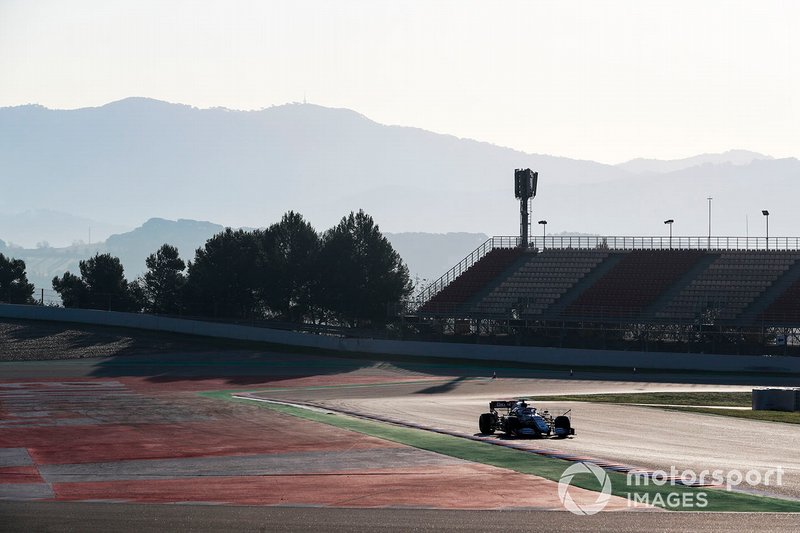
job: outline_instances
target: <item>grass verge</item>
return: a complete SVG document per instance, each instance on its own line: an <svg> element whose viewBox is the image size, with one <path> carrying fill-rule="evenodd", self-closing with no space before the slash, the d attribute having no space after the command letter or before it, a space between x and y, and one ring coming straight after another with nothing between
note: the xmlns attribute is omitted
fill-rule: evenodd
<svg viewBox="0 0 800 533"><path fill-rule="evenodd" d="M761 421L800 424L800 412L789 412L760 410L759 411L717 408L713 406L726 407L750 407L752 403L751 392L678 392L674 393L656 392L654 393L636 393L538 396L530 398L534 401L575 401L622 404L655 404L660 408L678 411L706 414Z"/></svg>
<svg viewBox="0 0 800 533"><path fill-rule="evenodd" d="M532 400L547 401L579 401L603 403L630 404L650 404L673 405L701 406L740 407L751 407L751 392L648 392L643 393L594 394L578 395L561 395L539 396L532 397Z"/></svg>
<svg viewBox="0 0 800 533"><path fill-rule="evenodd" d="M285 405L251 401L233 398L229 392L213 391L199 394L206 397L255 405L288 415L341 428L410 446L465 460L508 469L525 474L535 475L557 482L570 462L461 438L335 414L329 414ZM713 489L666 485L662 486L653 485L632 487L627 486L627 475L615 472L608 472L612 485L612 493L616 496L627 498L629 493L634 492L638 495L649 495L650 501L669 502L668 495L679 494L678 498L696 499L699 493L705 493L708 504L704 508L663 507L671 510L755 512L800 512L800 502ZM599 487L596 480L575 476L572 484L590 490L598 491Z"/></svg>
<svg viewBox="0 0 800 533"><path fill-rule="evenodd" d="M689 412L722 416L761 421L800 424L800 412L765 411L718 409L711 407L667 407L666 409L684 412Z"/></svg>

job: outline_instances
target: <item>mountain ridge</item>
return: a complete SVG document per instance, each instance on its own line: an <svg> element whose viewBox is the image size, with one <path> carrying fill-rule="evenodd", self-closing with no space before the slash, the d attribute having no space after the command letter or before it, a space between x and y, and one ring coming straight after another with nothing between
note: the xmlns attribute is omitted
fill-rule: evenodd
<svg viewBox="0 0 800 533"><path fill-rule="evenodd" d="M669 160L646 158L637 158L621 163L615 166L637 174L667 173L710 164L728 164L736 166L746 165L758 160L774 160L774 157L756 152L740 149L733 149L718 153L705 153L679 159Z"/></svg>
<svg viewBox="0 0 800 533"><path fill-rule="evenodd" d="M135 96L90 109L52 110L37 105L0 109L0 172L5 194L0 197L0 214L44 206L48 209L129 228L154 215L170 219L217 220L234 227L268 225L290 209L300 212L316 227L330 227L350 210L365 209L388 232L516 234L518 226L518 206L511 191L514 168L531 168L539 172L539 194L533 203L534 216L550 220L553 231L579 231L597 234L658 234L661 216L681 218L687 234L704 234L704 200L707 196L724 197L718 176L728 174L745 183L728 205L739 211L720 218L719 230L730 233L738 231L732 221L771 206L784 217L775 217L775 230L800 226L800 216L781 192L800 174L800 163L795 159L754 159L742 165L714 164L672 169L666 174L638 174L613 165L541 154L530 154L480 141L408 127L380 124L353 110L296 103L249 111L198 108ZM662 182L679 178L684 189L677 194ZM17 243L16 235L0 226L0 238ZM639 205L652 197L651 190L660 192L648 209ZM54 240L47 234L37 240Z"/></svg>

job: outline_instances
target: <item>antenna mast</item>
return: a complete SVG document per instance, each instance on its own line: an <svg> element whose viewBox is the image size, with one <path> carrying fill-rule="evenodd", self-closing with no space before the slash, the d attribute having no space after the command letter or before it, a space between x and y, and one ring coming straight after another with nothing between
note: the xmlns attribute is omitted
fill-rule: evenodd
<svg viewBox="0 0 800 533"><path fill-rule="evenodd" d="M538 172L534 172L529 169L515 169L515 197L520 200L520 241L519 246L523 248L528 248L531 229L530 214L530 207L532 199L536 194L538 179Z"/></svg>

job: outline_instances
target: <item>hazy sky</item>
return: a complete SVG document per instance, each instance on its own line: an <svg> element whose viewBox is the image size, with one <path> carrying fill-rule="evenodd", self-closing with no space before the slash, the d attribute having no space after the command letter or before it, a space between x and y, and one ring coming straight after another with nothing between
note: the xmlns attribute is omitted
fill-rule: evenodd
<svg viewBox="0 0 800 533"><path fill-rule="evenodd" d="M535 152L615 163L635 157L674 158L735 148L750 149L781 157L800 155L800 1L644 1L611 2L505 1L302 1L53 0L0 0L0 107L36 102L57 109L100 105L129 96L145 96L198 106L254 109L303 99L326 106L352 108L381 123L415 126Z"/></svg>

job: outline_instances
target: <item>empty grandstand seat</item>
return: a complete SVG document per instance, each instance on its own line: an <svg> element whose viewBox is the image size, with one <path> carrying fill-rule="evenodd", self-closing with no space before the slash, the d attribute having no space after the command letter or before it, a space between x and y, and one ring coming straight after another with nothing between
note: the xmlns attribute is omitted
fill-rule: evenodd
<svg viewBox="0 0 800 533"><path fill-rule="evenodd" d="M623 257L618 264L585 291L565 311L565 315L602 318L611 317L636 316L649 306L703 257L704 252L697 250L632 250Z"/></svg>
<svg viewBox="0 0 800 533"><path fill-rule="evenodd" d="M515 309L519 315L540 316L567 291L608 256L608 250L588 250L548 249L536 254L531 254L519 268L503 280L498 280L499 284L492 290L471 306L471 311L478 314L508 316Z"/></svg>
<svg viewBox="0 0 800 533"><path fill-rule="evenodd" d="M455 311L500 274L506 270L525 252L522 248L494 248L436 294L419 309L421 313L450 313Z"/></svg>
<svg viewBox="0 0 800 533"><path fill-rule="evenodd" d="M656 313L656 317L671 320L693 320L703 313L712 312L717 318L730 320L738 317L771 285L793 265L800 256L798 252L784 251L744 250L723 252L709 267L695 278Z"/></svg>
<svg viewBox="0 0 800 533"><path fill-rule="evenodd" d="M759 315L758 320L763 321L777 323L786 323L795 324L800 323L800 280L797 280L784 291Z"/></svg>

